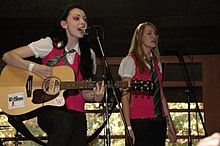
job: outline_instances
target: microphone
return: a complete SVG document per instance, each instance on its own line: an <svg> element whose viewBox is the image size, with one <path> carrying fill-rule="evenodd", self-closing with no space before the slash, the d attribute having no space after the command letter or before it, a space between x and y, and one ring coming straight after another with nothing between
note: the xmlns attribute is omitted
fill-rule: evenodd
<svg viewBox="0 0 220 146"><path fill-rule="evenodd" d="M87 34L91 33L95 31L96 33L96 30L102 27L98 25L94 25L94 26L83 28L81 28L82 32L84 35L89 35Z"/></svg>

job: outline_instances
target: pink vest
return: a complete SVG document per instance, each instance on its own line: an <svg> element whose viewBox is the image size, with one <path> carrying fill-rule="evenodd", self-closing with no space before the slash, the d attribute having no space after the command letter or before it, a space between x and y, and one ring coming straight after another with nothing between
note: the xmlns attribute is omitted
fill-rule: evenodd
<svg viewBox="0 0 220 146"><path fill-rule="evenodd" d="M154 104L153 97L151 96L145 95L140 93L138 94L134 92L133 93L131 98L130 111L130 117L131 119L146 118L152 118L156 117L154 113ZM151 77L150 70L146 64L146 73L140 74L138 71L136 66L135 74L132 79L133 80L151 80ZM159 80L161 86L162 77L162 73L161 75L160 70L158 65L158 61L156 60L154 60L155 69L158 75ZM132 56L133 59L136 65L136 60L134 56ZM163 113L164 115L164 112Z"/></svg>
<svg viewBox="0 0 220 146"><path fill-rule="evenodd" d="M79 92L79 94L74 96L70 95L66 98L65 99L66 107L69 109L81 112L84 112L84 109L85 101L82 95L82 92ZM74 71L76 78L75 76L75 81L79 82L83 80L83 78L80 72L78 72L78 67L80 63L80 57L78 53L76 52L74 59L74 63L70 65L68 61L68 66L70 66ZM47 56L42 59L42 63L45 64L51 59L64 53L64 50L58 50L54 48L52 50ZM56 65L53 66L61 66L65 64L63 62L64 58L61 58Z"/></svg>

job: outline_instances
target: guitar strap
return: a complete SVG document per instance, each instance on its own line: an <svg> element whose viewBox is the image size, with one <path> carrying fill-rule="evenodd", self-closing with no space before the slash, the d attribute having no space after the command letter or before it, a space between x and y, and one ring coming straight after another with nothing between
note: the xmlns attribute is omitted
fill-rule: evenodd
<svg viewBox="0 0 220 146"><path fill-rule="evenodd" d="M15 116L7 115L8 119L8 122L20 133L28 139L33 141L41 145L46 146L46 143L45 143L33 136L33 135L28 129L23 122L21 116Z"/></svg>

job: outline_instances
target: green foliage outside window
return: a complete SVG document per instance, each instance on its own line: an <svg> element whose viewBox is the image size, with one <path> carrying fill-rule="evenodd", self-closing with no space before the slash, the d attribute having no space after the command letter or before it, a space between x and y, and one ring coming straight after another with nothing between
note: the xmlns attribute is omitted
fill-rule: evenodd
<svg viewBox="0 0 220 146"><path fill-rule="evenodd" d="M166 146L187 146L188 144L187 135L188 137L188 113L184 111L185 112L173 112L171 114L177 133L178 136L184 136L187 138L185 139L178 139L177 143L174 144L168 141L167 139ZM125 140L123 137L125 133L124 129L124 125L122 121L121 114L117 112L112 114L109 120L109 123L111 135L121 135L123 139L111 139L111 145L116 146L124 146L125 144ZM104 114L100 113L87 113L87 119L88 129L87 133L89 137L103 122L105 117ZM16 130L8 123L7 118L5 115L0 115L0 138L14 138L15 133L16 135ZM204 131L199 117L197 113L196 112L192 112L190 113L191 123L191 135L194 136L204 136ZM25 124L32 133L37 137L45 137L46 135L38 126L36 122L36 118L24 121ZM182 110L187 109L188 105L187 103L169 103L169 107L171 111L174 109L177 110ZM87 103L86 105L86 109L89 110L95 110L99 109L99 104L95 103ZM22 141L22 146L37 146L39 145L31 141ZM103 139L99 139L95 146L103 146L106 141ZM14 145L13 141L5 141L6 146L10 146ZM104 138L105 133L105 129L103 129L100 135L100 137ZM198 141L198 139L192 139L193 145L195 145ZM195 109L195 104L191 103L191 109ZM200 105L199 103L200 109L202 109L203 108L201 103Z"/></svg>

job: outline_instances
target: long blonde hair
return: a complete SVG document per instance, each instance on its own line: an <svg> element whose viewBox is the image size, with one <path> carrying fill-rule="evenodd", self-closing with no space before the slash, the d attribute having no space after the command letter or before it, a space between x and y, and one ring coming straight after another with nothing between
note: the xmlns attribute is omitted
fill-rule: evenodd
<svg viewBox="0 0 220 146"><path fill-rule="evenodd" d="M139 24L135 30L135 31L132 38L131 45L129 51L129 55L134 55L136 59L136 64L140 73L141 73L145 72L145 68L146 69L144 61L145 59L146 58L146 61L149 63L150 59L148 57L147 59L144 54L143 51L142 43L141 39L144 32L144 30L147 25L152 27L157 34L158 31L154 24L153 24L150 22L145 22L140 24ZM156 48L152 49L154 56L158 61L160 58L160 54L158 46Z"/></svg>

